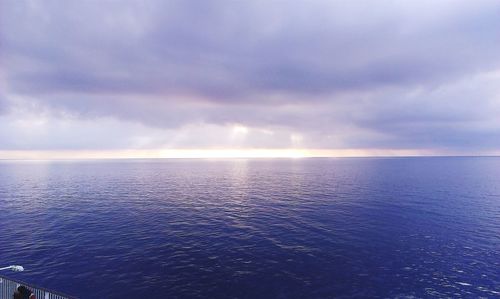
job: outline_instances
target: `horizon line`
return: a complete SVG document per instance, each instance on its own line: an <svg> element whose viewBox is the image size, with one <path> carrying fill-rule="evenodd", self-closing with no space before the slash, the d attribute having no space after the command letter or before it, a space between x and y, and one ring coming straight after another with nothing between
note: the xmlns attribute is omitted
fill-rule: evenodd
<svg viewBox="0 0 500 299"><path fill-rule="evenodd" d="M496 157L500 156L500 151L478 152L467 152L403 149L163 149L147 150L130 149L126 150L38 150L34 151L28 150L0 150L0 160L106 160L145 159L259 159L282 158L298 159L305 158L374 158L378 157L382 158L423 157Z"/></svg>

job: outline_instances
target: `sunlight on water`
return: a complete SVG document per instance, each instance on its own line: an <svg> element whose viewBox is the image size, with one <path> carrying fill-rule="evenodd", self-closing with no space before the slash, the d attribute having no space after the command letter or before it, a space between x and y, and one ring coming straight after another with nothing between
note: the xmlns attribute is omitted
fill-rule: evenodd
<svg viewBox="0 0 500 299"><path fill-rule="evenodd" d="M0 260L25 266L26 272L8 274L16 278L85 298L139 298L143 297L240 298L409 297L496 297L499 291L500 245L500 158L381 158L380 159L156 160L36 162L0 162L0 227Z"/></svg>

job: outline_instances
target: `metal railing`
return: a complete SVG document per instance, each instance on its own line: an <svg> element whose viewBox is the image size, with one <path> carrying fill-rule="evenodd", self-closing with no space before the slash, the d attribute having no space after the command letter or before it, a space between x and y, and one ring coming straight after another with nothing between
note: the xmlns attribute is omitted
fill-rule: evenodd
<svg viewBox="0 0 500 299"><path fill-rule="evenodd" d="M18 286L23 285L32 291L35 295L36 299L76 299L76 297L69 296L64 294L43 288L34 286L18 280L13 279L0 275L0 299L12 299L15 291L17 290Z"/></svg>

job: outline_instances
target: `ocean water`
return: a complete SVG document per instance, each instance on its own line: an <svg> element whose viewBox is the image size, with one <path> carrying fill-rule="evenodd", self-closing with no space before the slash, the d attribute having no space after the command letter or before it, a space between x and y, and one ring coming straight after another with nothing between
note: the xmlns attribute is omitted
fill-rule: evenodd
<svg viewBox="0 0 500 299"><path fill-rule="evenodd" d="M83 298L439 298L500 298L500 158L391 158L212 160L145 160L0 162L0 261L2 265L19 264L26 268L26 272L2 274Z"/></svg>

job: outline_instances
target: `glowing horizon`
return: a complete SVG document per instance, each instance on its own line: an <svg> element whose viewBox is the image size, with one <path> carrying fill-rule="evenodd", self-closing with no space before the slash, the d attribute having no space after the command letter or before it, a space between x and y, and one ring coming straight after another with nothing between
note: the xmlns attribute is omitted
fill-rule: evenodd
<svg viewBox="0 0 500 299"><path fill-rule="evenodd" d="M92 150L88 151L77 150L49 151L33 151L29 150L21 151L0 151L0 160L63 160L108 159L208 159L269 158L318 158L369 157L392 157L445 156L468 156L468 153L452 152L439 152L431 150L371 149L340 149L336 150L324 149L159 149L157 150L110 150L96 151ZM483 152L471 154L473 156L499 156L500 152Z"/></svg>

